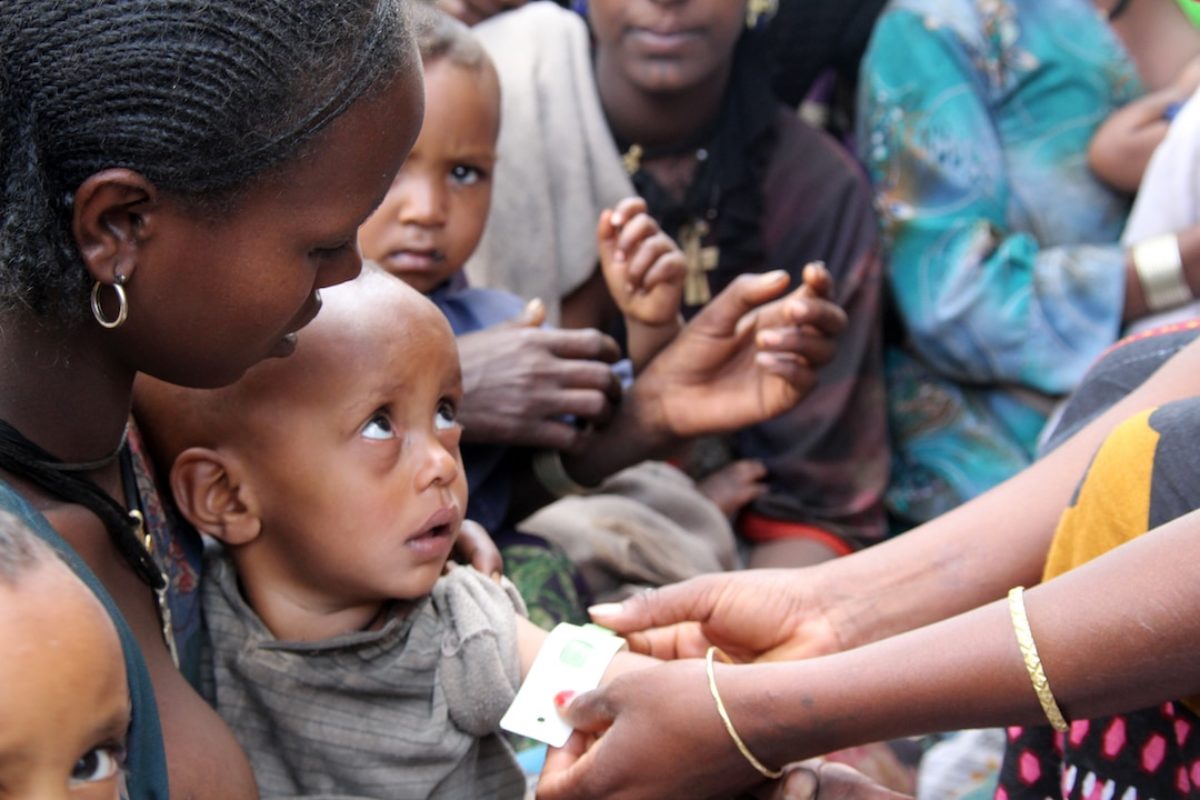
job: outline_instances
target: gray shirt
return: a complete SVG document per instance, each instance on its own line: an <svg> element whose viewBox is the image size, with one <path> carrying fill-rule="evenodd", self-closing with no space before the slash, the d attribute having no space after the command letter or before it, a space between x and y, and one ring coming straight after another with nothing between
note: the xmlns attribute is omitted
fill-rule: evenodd
<svg viewBox="0 0 1200 800"><path fill-rule="evenodd" d="M348 634L319 642L277 641L241 596L232 564L220 556L210 561L204 589L204 608L213 646L217 708L247 751L262 797L353 798L522 798L526 782L509 746L498 733L498 723L520 684L515 617L525 609L512 586L500 587L469 567L457 567L437 582L431 595L418 601L396 603L382 629Z"/></svg>

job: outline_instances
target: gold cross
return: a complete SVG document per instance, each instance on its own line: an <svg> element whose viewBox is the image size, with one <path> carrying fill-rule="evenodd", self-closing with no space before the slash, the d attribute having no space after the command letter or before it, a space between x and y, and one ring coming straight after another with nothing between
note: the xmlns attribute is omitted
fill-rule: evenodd
<svg viewBox="0 0 1200 800"><path fill-rule="evenodd" d="M679 238L686 262L684 293L684 304L690 306L698 306L706 304L712 297L706 273L717 266L719 259L719 249L714 246L703 246L703 242L710 232L710 226L702 219L681 227Z"/></svg>
<svg viewBox="0 0 1200 800"><path fill-rule="evenodd" d="M642 147L637 144L633 144L622 156L624 167L628 175L633 176L640 170L644 151Z"/></svg>

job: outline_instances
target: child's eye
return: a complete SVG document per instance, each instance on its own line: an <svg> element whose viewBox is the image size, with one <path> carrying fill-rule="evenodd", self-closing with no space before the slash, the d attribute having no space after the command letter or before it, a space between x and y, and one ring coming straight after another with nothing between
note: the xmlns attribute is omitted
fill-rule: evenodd
<svg viewBox="0 0 1200 800"><path fill-rule="evenodd" d="M115 776L124 766L125 750L123 746L117 745L107 745L93 748L78 759L73 767L69 781L73 785L103 781Z"/></svg>
<svg viewBox="0 0 1200 800"><path fill-rule="evenodd" d="M451 171L451 177L459 186L470 186L479 182L484 176L484 172L480 169L476 167L464 164L458 164L453 167Z"/></svg>
<svg viewBox="0 0 1200 800"><path fill-rule="evenodd" d="M446 430L454 427L456 423L457 411L455 404L448 400L443 400L439 404L435 417L435 427L439 430Z"/></svg>
<svg viewBox="0 0 1200 800"><path fill-rule="evenodd" d="M368 421L362 430L362 437L374 440L387 440L395 437L395 430L389 418L385 415L381 413L377 413Z"/></svg>

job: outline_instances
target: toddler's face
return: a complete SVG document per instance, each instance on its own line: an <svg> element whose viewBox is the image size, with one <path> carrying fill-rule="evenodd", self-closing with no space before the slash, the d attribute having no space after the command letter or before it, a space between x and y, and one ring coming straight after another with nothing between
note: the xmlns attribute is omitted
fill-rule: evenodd
<svg viewBox="0 0 1200 800"><path fill-rule="evenodd" d="M376 262L423 293L428 293L459 271L480 242L490 207L493 170L500 115L499 84L490 62L477 69L463 67L443 58L428 64L425 72L426 100L424 124L409 157L396 176L383 203L360 228L359 241L363 256Z"/></svg>
<svg viewBox="0 0 1200 800"><path fill-rule="evenodd" d="M96 599L63 563L48 560L19 575L14 586L0 585L0 644L5 654L0 660L0 791L6 799L67 798L74 800L117 800L123 785L124 748L130 719L130 704L121 649L113 624Z"/></svg>
<svg viewBox="0 0 1200 800"><path fill-rule="evenodd" d="M743 0L687 0L665 4L657 0L590 0L588 6L589 17L601 58L615 59L627 81L645 92L671 92L695 88L718 77L732 57L733 50L745 24L746 4Z"/></svg>
<svg viewBox="0 0 1200 800"><path fill-rule="evenodd" d="M444 567L465 513L467 486L459 451L461 428L454 419L463 392L455 340L441 312L423 296L382 274L372 287L339 287L330 293L326 308L291 360L262 365L272 373L272 401L254 412L254 444L244 450L248 479L262 524L262 540L289 586L284 589L310 609L344 610L389 599L416 598L428 593ZM343 291L386 293L387 301L343 307ZM402 293L402 303L389 302L393 292Z"/></svg>

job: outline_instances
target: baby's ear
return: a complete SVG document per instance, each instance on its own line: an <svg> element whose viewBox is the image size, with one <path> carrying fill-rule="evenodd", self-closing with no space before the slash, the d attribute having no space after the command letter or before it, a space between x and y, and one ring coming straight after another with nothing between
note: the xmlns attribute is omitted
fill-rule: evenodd
<svg viewBox="0 0 1200 800"><path fill-rule="evenodd" d="M235 460L210 448L194 447L184 451L176 458L170 473L171 490L180 512L199 531L213 537L229 547L247 544L257 538L262 527L250 487L240 479L240 470Z"/></svg>

